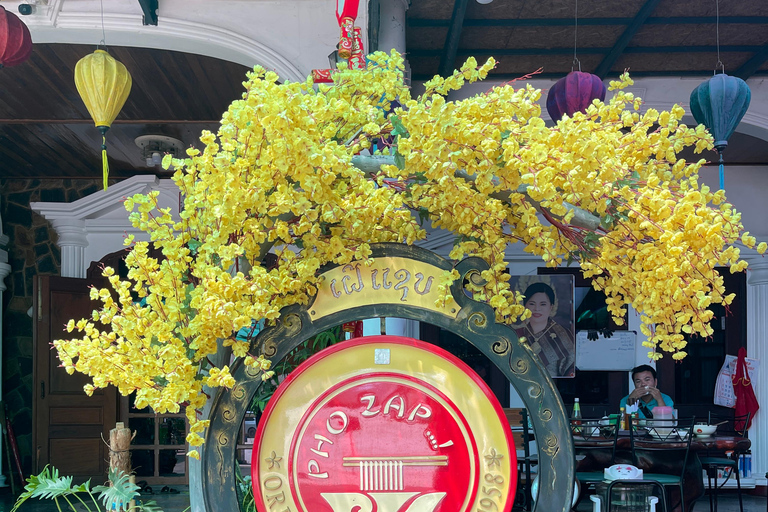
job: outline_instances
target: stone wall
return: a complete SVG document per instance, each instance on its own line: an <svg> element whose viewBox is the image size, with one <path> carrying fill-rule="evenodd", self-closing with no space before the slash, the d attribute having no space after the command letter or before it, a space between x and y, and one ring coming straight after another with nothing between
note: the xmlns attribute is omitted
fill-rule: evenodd
<svg viewBox="0 0 768 512"><path fill-rule="evenodd" d="M30 202L71 202L98 191L102 180L44 179L0 179L3 231L10 239L7 249L12 270L5 282L7 289L3 295L3 396L18 442L25 474L29 475L32 468L34 450L32 444L33 359L33 326L29 311L32 306L34 277L38 275L60 275L60 251L56 243L56 233L45 219L30 209Z"/></svg>

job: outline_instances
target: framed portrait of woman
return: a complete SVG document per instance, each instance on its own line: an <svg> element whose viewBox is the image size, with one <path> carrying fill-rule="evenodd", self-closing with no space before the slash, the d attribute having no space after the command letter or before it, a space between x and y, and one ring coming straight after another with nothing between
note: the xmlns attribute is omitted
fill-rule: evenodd
<svg viewBox="0 0 768 512"><path fill-rule="evenodd" d="M511 288L522 293L525 307L531 311L531 316L519 324L513 326L519 338L525 338L525 342L531 347L553 378L575 377L575 356L576 350L574 312L574 280L572 275L527 275L525 276L511 276L510 282Z"/></svg>

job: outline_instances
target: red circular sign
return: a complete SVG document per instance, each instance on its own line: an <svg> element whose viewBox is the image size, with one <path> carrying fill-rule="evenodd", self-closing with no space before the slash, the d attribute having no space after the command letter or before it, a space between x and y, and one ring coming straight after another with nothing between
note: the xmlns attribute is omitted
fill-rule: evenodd
<svg viewBox="0 0 768 512"><path fill-rule="evenodd" d="M503 412L485 383L458 359L436 347L413 339L378 336L341 343L321 352L297 368L275 393L261 419L254 446L253 471L254 493L259 511L334 512L470 512L478 508L511 509L516 472L516 459L509 428ZM486 494L477 493L481 486Z"/></svg>

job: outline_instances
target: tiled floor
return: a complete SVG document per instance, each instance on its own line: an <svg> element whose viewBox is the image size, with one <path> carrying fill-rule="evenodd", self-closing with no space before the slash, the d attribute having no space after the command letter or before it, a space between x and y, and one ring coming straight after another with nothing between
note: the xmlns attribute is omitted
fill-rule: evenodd
<svg viewBox="0 0 768 512"><path fill-rule="evenodd" d="M181 493L171 495L165 494L143 495L142 498L146 500L155 500L164 512L183 512L189 508L189 498L188 489L182 486L177 486ZM30 500L20 507L19 512L59 512L52 501L34 501ZM744 512L768 512L766 497L744 495ZM735 494L728 494L719 496L718 507L718 512L739 512L738 500ZM0 494L0 512L10 512L14 501L9 494ZM694 505L694 510L688 512L709 512L709 499L705 496ZM576 512L592 512L592 503L588 500L582 500L578 507ZM70 510L62 506L62 511Z"/></svg>

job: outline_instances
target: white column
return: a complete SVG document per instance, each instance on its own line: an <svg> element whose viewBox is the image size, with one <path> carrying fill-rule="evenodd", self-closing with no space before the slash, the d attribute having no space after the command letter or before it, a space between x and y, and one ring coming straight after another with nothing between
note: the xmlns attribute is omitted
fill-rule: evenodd
<svg viewBox="0 0 768 512"><path fill-rule="evenodd" d="M52 221L52 225L57 232L58 236L58 245L61 250L61 276L67 277L86 278L86 268L85 253L88 245L87 232L84 221L80 219L70 218L59 218Z"/></svg>
<svg viewBox="0 0 768 512"><path fill-rule="evenodd" d="M11 267L8 263L8 254L5 248L8 245L9 237L3 233L2 224L2 220L0 217L0 404L2 403L3 375L2 377L3 359L2 355L3 343L3 292L7 289L3 280L11 273ZM0 464L0 487L6 487L6 476L2 474L2 464ZM3 458L2 444L0 441L0 462ZM0 435L5 427L0 424Z"/></svg>
<svg viewBox="0 0 768 512"><path fill-rule="evenodd" d="M389 53L391 49L395 49L402 54L406 51L406 37L405 33L406 23L406 12L410 4L409 0L380 0L380 23L378 41L378 46L379 50Z"/></svg>
<svg viewBox="0 0 768 512"><path fill-rule="evenodd" d="M752 472L757 485L766 485L764 476L768 469L768 260L760 259L749 261L747 296L747 351L748 357L758 359L760 364L757 378L753 380L752 385L757 399L761 406L754 419L749 434L752 444Z"/></svg>
<svg viewBox="0 0 768 512"><path fill-rule="evenodd" d="M419 339L419 321L400 318L386 318L386 331L388 335L402 336L417 339Z"/></svg>

